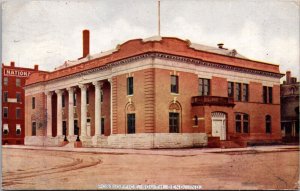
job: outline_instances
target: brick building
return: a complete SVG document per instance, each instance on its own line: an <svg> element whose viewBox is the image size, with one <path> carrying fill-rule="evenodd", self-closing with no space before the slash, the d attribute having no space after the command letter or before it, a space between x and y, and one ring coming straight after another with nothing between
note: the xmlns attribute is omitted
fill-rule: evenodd
<svg viewBox="0 0 300 191"><path fill-rule="evenodd" d="M89 55L89 31L85 30L83 34L83 56L76 61L68 61L48 74L33 74L26 82L26 130L25 145L61 145L65 135L69 142L74 142L78 134L83 146L90 146L120 148L165 148L203 146L217 146L234 147L256 142L272 142L281 140L280 119L280 74L278 65L251 60L239 54L234 50L229 50L221 44L216 47L210 47L193 43L176 38L158 36L145 39L137 39L128 41L109 51L93 55Z"/></svg>
<svg viewBox="0 0 300 191"><path fill-rule="evenodd" d="M281 93L281 126L282 130L283 140L289 142L299 142L299 82L297 82L297 78L291 76L291 72L287 70L286 75L286 79L280 87Z"/></svg>
<svg viewBox="0 0 300 191"><path fill-rule="evenodd" d="M2 144L24 144L25 130L25 96L24 89L26 77L27 79L31 73L38 71L38 65L34 65L34 69L19 67L15 67L15 63L11 61L10 65L6 65L2 64L2 125Z"/></svg>

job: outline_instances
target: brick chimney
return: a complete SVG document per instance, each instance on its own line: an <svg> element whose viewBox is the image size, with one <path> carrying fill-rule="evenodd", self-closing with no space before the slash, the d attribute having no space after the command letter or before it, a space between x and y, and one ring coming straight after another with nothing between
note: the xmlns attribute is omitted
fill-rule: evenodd
<svg viewBox="0 0 300 191"><path fill-rule="evenodd" d="M89 30L83 30L83 58L87 56L88 54L89 56L89 42L90 40L89 35L90 37L89 32Z"/></svg>
<svg viewBox="0 0 300 191"><path fill-rule="evenodd" d="M39 65L34 65L34 70L38 71Z"/></svg>
<svg viewBox="0 0 300 191"><path fill-rule="evenodd" d="M10 64L11 67L15 67L15 62L13 61L11 61Z"/></svg>
<svg viewBox="0 0 300 191"><path fill-rule="evenodd" d="M291 71L286 71L286 83L289 84L291 83Z"/></svg>

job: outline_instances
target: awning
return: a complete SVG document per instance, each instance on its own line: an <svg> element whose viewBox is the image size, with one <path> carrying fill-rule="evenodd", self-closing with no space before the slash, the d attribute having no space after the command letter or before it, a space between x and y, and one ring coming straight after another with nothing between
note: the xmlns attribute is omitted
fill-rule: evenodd
<svg viewBox="0 0 300 191"><path fill-rule="evenodd" d="M16 130L20 130L21 132L21 128L20 124L16 124Z"/></svg>
<svg viewBox="0 0 300 191"><path fill-rule="evenodd" d="M8 124L3 124L3 133L5 130L9 131Z"/></svg>

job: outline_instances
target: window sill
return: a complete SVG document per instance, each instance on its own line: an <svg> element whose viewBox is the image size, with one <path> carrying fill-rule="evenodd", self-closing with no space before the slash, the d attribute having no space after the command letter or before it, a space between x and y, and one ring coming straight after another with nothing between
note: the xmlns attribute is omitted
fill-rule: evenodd
<svg viewBox="0 0 300 191"><path fill-rule="evenodd" d="M179 96L181 94L177 93L172 93L171 91L171 95L175 96Z"/></svg>
<svg viewBox="0 0 300 191"><path fill-rule="evenodd" d="M133 94L129 95L126 96L128 97L133 97Z"/></svg>
<svg viewBox="0 0 300 191"><path fill-rule="evenodd" d="M191 126L194 128L198 128L198 124L197 126Z"/></svg>

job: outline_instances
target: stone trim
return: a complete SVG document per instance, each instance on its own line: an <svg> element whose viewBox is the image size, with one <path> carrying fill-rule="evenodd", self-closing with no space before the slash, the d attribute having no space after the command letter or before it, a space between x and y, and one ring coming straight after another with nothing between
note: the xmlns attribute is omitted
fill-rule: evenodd
<svg viewBox="0 0 300 191"><path fill-rule="evenodd" d="M163 53L145 53L143 54L131 57L118 61L106 64L106 65L84 71L67 76L63 76L58 78L47 81L47 82L61 80L66 79L72 77L80 77L96 72L110 69L113 67L123 64L125 64L148 58L157 58L187 63L192 64L200 65L212 68L216 68L233 71L236 71L244 73L249 73L259 75L267 76L276 78L280 78L285 75L282 74L264 71L254 69L238 67L239 66L232 66L225 64L220 63L208 62L198 59L191 58L187 57L174 55Z"/></svg>

